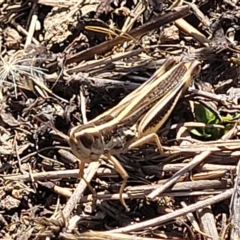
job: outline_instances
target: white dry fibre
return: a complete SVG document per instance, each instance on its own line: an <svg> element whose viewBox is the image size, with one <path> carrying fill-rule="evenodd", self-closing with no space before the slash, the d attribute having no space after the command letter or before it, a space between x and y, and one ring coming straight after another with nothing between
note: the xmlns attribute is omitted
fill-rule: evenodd
<svg viewBox="0 0 240 240"><path fill-rule="evenodd" d="M38 60L42 60L38 58L25 58L24 54L24 50L21 50L11 55L7 61L3 58L2 54L0 54L0 82L2 87L4 83L14 87L14 91L16 96L17 96L17 87L20 82L20 81L27 80L31 80L35 82L36 82L39 75L45 75L44 70L43 68L34 66L34 63Z"/></svg>

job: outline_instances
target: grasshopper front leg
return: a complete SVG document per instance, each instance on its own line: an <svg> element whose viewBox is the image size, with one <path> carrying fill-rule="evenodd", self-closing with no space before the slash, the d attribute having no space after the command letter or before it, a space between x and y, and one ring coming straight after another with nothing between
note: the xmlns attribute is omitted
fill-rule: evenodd
<svg viewBox="0 0 240 240"><path fill-rule="evenodd" d="M122 184L120 188L119 195L120 201L124 207L125 207L126 211L130 211L130 210L127 205L123 197L123 192L128 180L129 176L125 170L119 162L115 157L109 154L107 154L108 159L113 163L115 170L119 173L123 180Z"/></svg>
<svg viewBox="0 0 240 240"><path fill-rule="evenodd" d="M83 179L86 184L88 188L92 194L94 196L96 193L94 189L91 185L90 182L88 182L84 175L85 162L83 161L79 161L79 173L80 179Z"/></svg>

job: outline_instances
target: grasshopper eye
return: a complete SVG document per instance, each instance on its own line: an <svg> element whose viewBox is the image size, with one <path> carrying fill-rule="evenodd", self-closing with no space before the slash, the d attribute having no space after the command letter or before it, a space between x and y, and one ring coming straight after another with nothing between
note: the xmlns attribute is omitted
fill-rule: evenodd
<svg viewBox="0 0 240 240"><path fill-rule="evenodd" d="M88 134L84 133L86 134L81 135L79 138L79 139L85 148L89 148L87 149L91 148L94 142L94 139L92 135Z"/></svg>

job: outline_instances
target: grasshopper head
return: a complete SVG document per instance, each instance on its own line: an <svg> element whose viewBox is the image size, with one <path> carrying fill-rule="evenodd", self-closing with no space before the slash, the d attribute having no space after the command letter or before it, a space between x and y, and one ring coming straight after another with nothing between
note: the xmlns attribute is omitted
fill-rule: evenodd
<svg viewBox="0 0 240 240"><path fill-rule="evenodd" d="M103 146L102 139L98 137L91 133L88 133L87 129L79 130L74 128L70 131L69 136L70 134L69 140L69 144L74 155L81 160L88 163L92 161L97 161L99 158L102 153L103 155Z"/></svg>

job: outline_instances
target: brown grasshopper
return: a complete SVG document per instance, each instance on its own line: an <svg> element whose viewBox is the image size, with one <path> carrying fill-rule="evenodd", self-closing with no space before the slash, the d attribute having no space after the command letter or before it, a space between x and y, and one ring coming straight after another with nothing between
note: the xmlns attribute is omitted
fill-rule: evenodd
<svg viewBox="0 0 240 240"><path fill-rule="evenodd" d="M105 155L113 163L115 168L121 176L123 180L120 190L120 200L126 209L128 208L122 196L125 187L129 176L122 166L114 156L124 152L131 148L139 146L150 141L155 142L160 152L162 152L161 144L156 132L167 120L180 98L191 83L194 75L199 68L200 62L196 60L188 63L178 62L172 58L166 60L165 64L158 70L154 74L150 79L124 98L114 107L90 121L86 124L74 127L70 131L69 143L74 154L81 161L80 168L80 176L83 177L83 171L85 164L94 161L98 161L101 155Z"/></svg>

